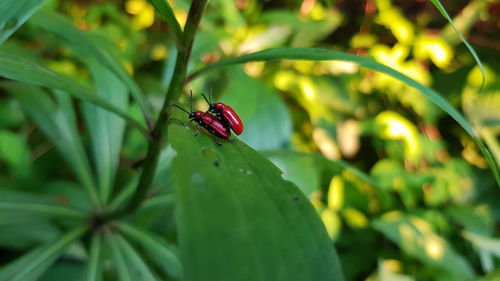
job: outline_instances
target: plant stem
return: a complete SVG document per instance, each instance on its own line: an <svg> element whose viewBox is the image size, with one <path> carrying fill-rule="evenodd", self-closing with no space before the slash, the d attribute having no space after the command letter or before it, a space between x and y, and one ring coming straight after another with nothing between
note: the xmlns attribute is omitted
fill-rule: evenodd
<svg viewBox="0 0 500 281"><path fill-rule="evenodd" d="M152 183L157 166L161 150L168 134L168 122L170 114L170 104L178 100L182 93L183 84L187 73L187 67L197 29L201 20L201 18L207 4L208 0L193 0L188 16L182 39L178 53L172 79L156 124L151 134L151 139L149 143L147 154L145 159L142 173L137 187L132 196L131 200L123 207L113 211L111 213L104 215L103 220L108 221L134 212L140 207L147 195Z"/></svg>

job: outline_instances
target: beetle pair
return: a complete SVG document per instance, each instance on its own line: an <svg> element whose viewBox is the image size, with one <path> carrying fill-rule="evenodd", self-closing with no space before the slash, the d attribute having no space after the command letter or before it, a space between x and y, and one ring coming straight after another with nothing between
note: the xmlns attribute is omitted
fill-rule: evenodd
<svg viewBox="0 0 500 281"><path fill-rule="evenodd" d="M192 90L191 93L190 105L191 113L176 104L172 105L187 113L191 123L193 120L209 132L214 135L223 139L229 139L231 132L230 133L231 128L235 134L240 135L243 131L243 124L241 120L234 110L229 106L219 102L212 103L210 90L209 100L203 93L202 95L209 105L207 112L198 111L194 112L192 106Z"/></svg>

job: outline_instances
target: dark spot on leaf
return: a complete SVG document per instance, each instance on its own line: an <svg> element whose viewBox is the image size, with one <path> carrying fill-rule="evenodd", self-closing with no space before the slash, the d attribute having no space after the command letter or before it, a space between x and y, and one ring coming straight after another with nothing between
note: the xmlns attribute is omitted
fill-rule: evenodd
<svg viewBox="0 0 500 281"><path fill-rule="evenodd" d="M299 199L299 196L296 195L292 195L292 199L295 200L295 201Z"/></svg>
<svg viewBox="0 0 500 281"><path fill-rule="evenodd" d="M221 164L217 161L215 161L214 164L214 166L219 167L220 165Z"/></svg>

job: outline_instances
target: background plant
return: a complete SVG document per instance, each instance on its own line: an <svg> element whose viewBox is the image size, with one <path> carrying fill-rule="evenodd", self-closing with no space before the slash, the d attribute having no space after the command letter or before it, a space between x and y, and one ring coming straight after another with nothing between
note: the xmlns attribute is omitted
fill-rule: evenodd
<svg viewBox="0 0 500 281"><path fill-rule="evenodd" d="M125 4L63 1L16 1L0 2L0 70L2 94L0 125L0 229L1 263L0 280L60 280L70 275L90 280L341 280L344 274L346 280L465 280L498 278L498 187L498 120L497 43L487 38L495 31L497 3L477 0L448 7L456 15L454 27L440 3L392 3L388 1L337 1L334 6L325 1L286 1L282 3L251 1L203 1L155 1L129 0ZM167 105L186 102L186 88L200 93L213 87L216 98L232 105L245 121L246 129L239 142L217 147L209 136L194 137L191 129L168 123L169 117L186 118ZM476 51L462 45L456 30L483 46ZM261 155L274 162L294 185L281 179L281 172ZM339 252L340 265L327 234ZM200 98L195 107L207 107ZM466 112L466 120L456 108ZM327 233L319 223L321 217Z"/></svg>

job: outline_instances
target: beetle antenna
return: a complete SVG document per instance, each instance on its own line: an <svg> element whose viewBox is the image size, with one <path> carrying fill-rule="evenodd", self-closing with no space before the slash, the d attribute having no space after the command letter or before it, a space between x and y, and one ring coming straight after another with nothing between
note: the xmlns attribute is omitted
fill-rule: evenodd
<svg viewBox="0 0 500 281"><path fill-rule="evenodd" d="M172 106L174 106L180 109L188 114L192 114L183 108L175 104L172 104Z"/></svg>
<svg viewBox="0 0 500 281"><path fill-rule="evenodd" d="M202 95L203 97L210 106L211 103L203 93Z"/></svg>
<svg viewBox="0 0 500 281"><path fill-rule="evenodd" d="M190 91L190 108L192 114L193 111L193 94L191 89Z"/></svg>

